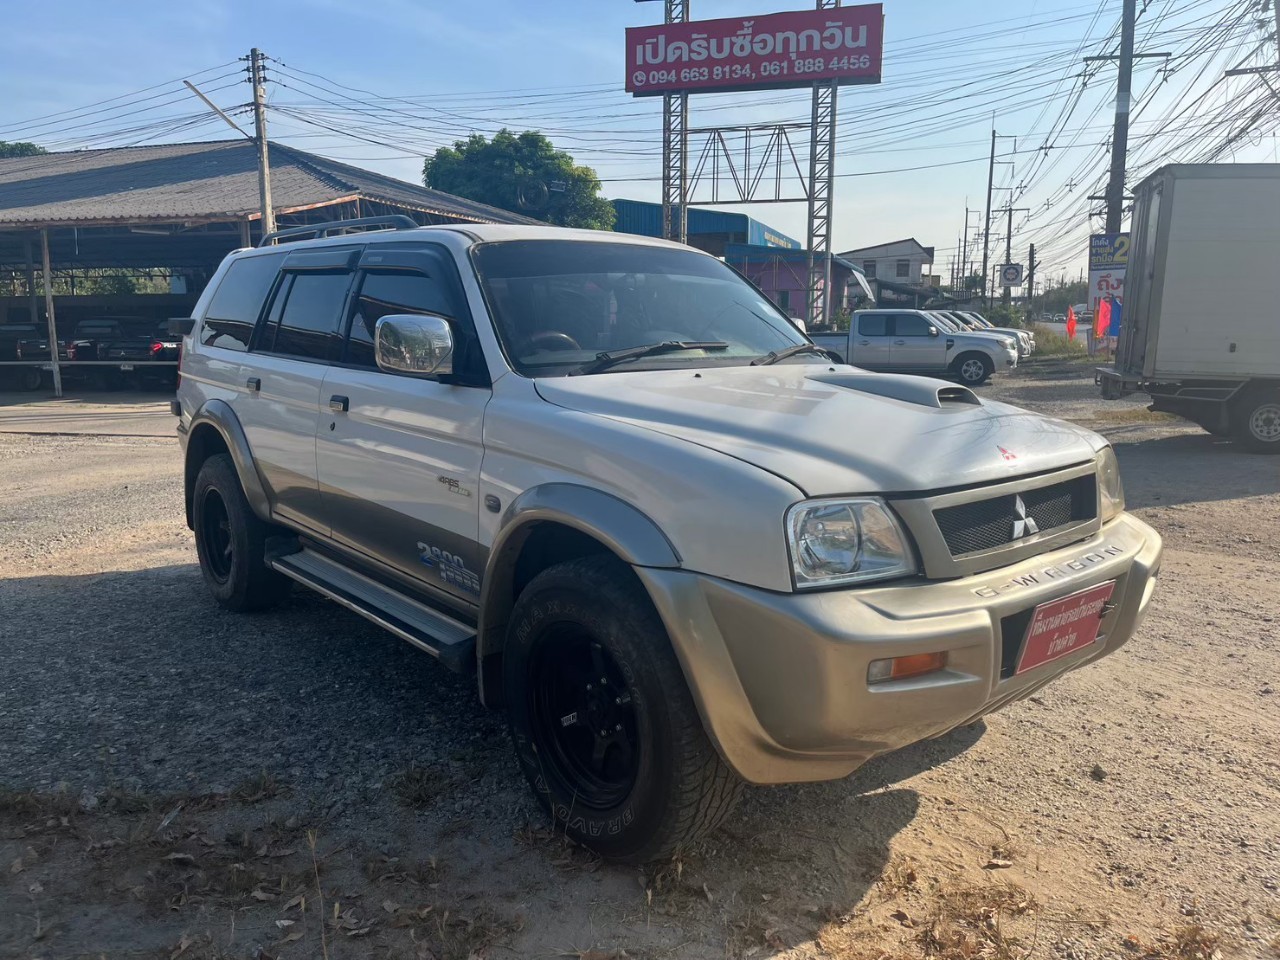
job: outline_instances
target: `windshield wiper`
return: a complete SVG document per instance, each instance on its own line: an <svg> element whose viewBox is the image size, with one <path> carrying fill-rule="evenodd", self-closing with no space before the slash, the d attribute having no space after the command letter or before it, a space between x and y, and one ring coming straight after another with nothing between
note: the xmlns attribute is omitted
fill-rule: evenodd
<svg viewBox="0 0 1280 960"><path fill-rule="evenodd" d="M829 359L832 357L828 351L811 343L802 343L784 349L780 351L773 351L752 361L750 365L769 365L798 354L806 352L815 352Z"/></svg>
<svg viewBox="0 0 1280 960"><path fill-rule="evenodd" d="M570 375L583 375L601 372L617 364L634 359L661 354L689 350L728 350L729 344L723 341L676 341L672 340L627 348L616 351L598 353L595 358L572 372Z"/></svg>

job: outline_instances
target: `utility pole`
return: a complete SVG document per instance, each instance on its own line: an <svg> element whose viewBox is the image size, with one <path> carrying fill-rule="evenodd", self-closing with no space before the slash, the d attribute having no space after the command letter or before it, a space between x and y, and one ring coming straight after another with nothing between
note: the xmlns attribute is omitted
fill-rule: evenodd
<svg viewBox="0 0 1280 960"><path fill-rule="evenodd" d="M991 144L983 236L983 262L982 266L983 288L983 298L987 299L989 276L989 240L991 213L991 207L994 179L995 156L997 133L993 125L991 137Z"/></svg>
<svg viewBox="0 0 1280 960"><path fill-rule="evenodd" d="M258 158L262 234L265 235L276 231L276 225L271 193L269 158L266 116L265 118L264 56L258 48L252 48L250 56L250 70L253 93L253 107Z"/></svg>
<svg viewBox="0 0 1280 960"><path fill-rule="evenodd" d="M1005 264L1012 263L1012 249L1011 245L1012 235L1012 220L1014 212L1029 212L1027 208L1013 208L1011 204L1006 208L1007 216L1006 249L1005 256ZM1007 285L1003 286L1002 302L1006 307L1009 306L1011 299L1011 288Z"/></svg>
<svg viewBox="0 0 1280 960"><path fill-rule="evenodd" d="M966 284L968 275L967 266L967 250L969 239L969 219L970 209L967 205L967 199L966 197L965 220L965 224L962 242L960 252L960 277L962 285Z"/></svg>
<svg viewBox="0 0 1280 960"><path fill-rule="evenodd" d="M1121 228L1129 119L1131 102L1131 90L1136 12L1136 0L1123 0L1117 91L1109 184L1107 191L1107 207L1105 232L1110 234L1119 233Z"/></svg>
<svg viewBox="0 0 1280 960"><path fill-rule="evenodd" d="M1035 295L1036 250L1034 243L1029 244L1028 263L1028 270L1026 278L1026 311L1029 317L1032 306L1032 301Z"/></svg>

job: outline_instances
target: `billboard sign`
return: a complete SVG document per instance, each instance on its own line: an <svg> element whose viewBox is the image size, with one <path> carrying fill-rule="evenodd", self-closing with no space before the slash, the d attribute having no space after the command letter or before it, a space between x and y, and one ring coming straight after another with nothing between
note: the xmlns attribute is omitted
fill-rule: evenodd
<svg viewBox="0 0 1280 960"><path fill-rule="evenodd" d="M1098 315L1098 308L1101 301L1110 295L1123 303L1125 277L1130 246L1130 233L1120 233L1091 235L1089 246L1089 279L1088 308L1096 319ZM1098 335L1107 335L1104 331Z"/></svg>
<svg viewBox="0 0 1280 960"><path fill-rule="evenodd" d="M880 3L817 10L795 11L744 18L729 18L636 27L626 29L626 90L636 96L650 96L676 92L719 92L807 86L815 82L835 82L842 85L880 83L883 54L883 15Z"/></svg>

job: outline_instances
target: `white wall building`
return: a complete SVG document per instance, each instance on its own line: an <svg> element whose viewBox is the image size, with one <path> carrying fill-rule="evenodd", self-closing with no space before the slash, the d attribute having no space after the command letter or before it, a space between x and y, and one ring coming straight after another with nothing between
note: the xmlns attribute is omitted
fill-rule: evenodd
<svg viewBox="0 0 1280 960"><path fill-rule="evenodd" d="M842 252L839 256L850 261L863 270L868 278L912 285L922 285L922 277L930 276L934 255L934 248L922 246L914 237L901 240Z"/></svg>

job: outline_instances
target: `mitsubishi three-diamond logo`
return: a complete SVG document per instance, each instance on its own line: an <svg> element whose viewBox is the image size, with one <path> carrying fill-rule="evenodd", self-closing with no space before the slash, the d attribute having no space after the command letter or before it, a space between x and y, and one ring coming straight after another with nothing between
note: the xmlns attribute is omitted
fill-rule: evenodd
<svg viewBox="0 0 1280 960"><path fill-rule="evenodd" d="M1038 526L1034 518L1029 515L1024 502L1020 495L1016 495L1014 504L1013 537L1016 540L1031 536L1039 532Z"/></svg>

